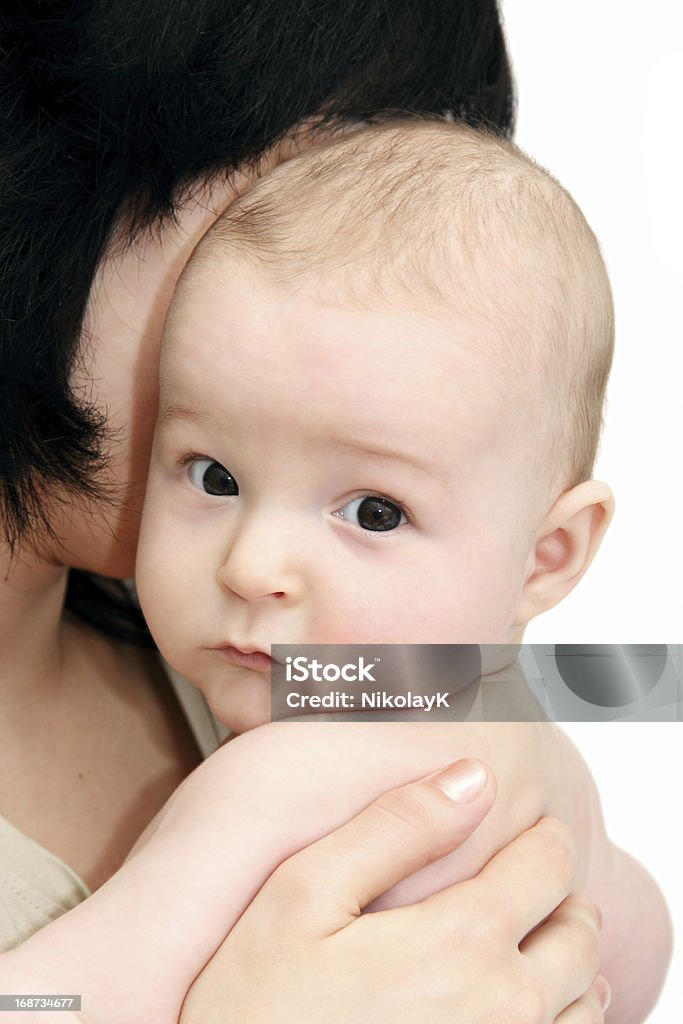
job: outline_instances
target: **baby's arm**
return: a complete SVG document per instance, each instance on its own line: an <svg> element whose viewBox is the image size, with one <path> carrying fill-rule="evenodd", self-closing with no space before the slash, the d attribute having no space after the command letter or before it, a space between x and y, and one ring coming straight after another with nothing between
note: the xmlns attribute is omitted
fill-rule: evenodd
<svg viewBox="0 0 683 1024"><path fill-rule="evenodd" d="M531 824L556 800L548 779L560 778L557 744L545 726L530 724L363 724L307 722L271 725L242 736L217 752L179 788L119 874L80 907L25 943L21 950L23 962L40 971L62 991L83 991L87 1021L174 1022L188 986L272 870L291 854L342 823L385 790L435 770L461 756L479 756L493 767L499 781L499 798L493 810L466 846L397 888L383 902L408 902L477 871L494 853ZM661 962L644 971L639 990L652 990L652 978L661 976ZM103 915L110 919L109 942L104 950L100 941ZM599 834L592 853L608 861L609 851ZM574 799L565 795L565 818L574 814ZM641 1020L643 1016L613 1016L622 1022ZM55 944L59 944L59 963L54 957Z"/></svg>

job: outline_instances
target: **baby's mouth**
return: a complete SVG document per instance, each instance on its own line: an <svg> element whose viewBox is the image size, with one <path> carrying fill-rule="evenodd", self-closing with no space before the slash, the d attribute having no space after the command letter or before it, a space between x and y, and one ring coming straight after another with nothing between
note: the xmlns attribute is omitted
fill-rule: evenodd
<svg viewBox="0 0 683 1024"><path fill-rule="evenodd" d="M271 670L272 660L271 656L263 651L252 648L248 648L242 649L232 645L226 645L219 648L220 651L229 663L237 667L247 668L259 672L265 672Z"/></svg>

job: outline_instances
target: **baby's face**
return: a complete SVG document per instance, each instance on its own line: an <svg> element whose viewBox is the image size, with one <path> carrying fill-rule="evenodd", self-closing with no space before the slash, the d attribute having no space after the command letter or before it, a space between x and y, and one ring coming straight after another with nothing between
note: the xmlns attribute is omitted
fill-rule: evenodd
<svg viewBox="0 0 683 1024"><path fill-rule="evenodd" d="M523 413L510 402L503 382L477 350L495 344L495 327L412 311L348 308L323 302L312 286L282 289L232 266L200 272L183 290L169 320L162 353L160 410L144 512L137 575L142 604L163 655L205 694L216 716L238 732L269 719L269 658L244 654L270 654L271 644L342 643L507 643L521 631L515 615L522 586L529 571L535 521L529 507L530 478Z"/></svg>

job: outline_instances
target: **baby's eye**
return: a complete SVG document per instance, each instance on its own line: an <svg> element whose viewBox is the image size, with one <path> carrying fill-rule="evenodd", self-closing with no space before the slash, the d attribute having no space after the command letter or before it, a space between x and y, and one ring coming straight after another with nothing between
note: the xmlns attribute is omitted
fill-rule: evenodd
<svg viewBox="0 0 683 1024"><path fill-rule="evenodd" d="M238 496L239 489L236 481L226 468L216 461L206 458L198 458L189 463L188 472L191 483L198 489L212 495L221 496Z"/></svg>
<svg viewBox="0 0 683 1024"><path fill-rule="evenodd" d="M401 508L395 502L379 496L371 495L352 500L339 510L338 515L345 520L354 522L363 529L376 532L382 532L394 530L408 521Z"/></svg>

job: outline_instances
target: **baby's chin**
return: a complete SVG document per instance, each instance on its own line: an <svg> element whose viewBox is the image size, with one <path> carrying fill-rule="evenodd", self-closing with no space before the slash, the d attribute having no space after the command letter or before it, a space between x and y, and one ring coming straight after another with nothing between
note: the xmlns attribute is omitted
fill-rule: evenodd
<svg viewBox="0 0 683 1024"><path fill-rule="evenodd" d="M269 723L271 719L270 682L270 673L257 672L244 668L230 668L219 677L204 681L200 681L195 684L202 691L215 718L233 734L239 734Z"/></svg>

